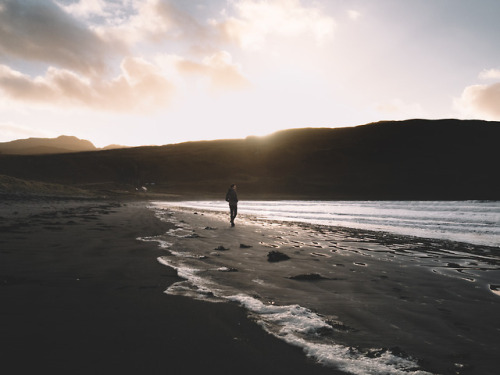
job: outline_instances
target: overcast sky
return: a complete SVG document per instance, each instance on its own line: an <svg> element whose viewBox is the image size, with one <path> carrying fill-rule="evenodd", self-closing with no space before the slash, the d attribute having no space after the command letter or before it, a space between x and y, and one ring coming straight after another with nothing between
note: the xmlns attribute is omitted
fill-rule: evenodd
<svg viewBox="0 0 500 375"><path fill-rule="evenodd" d="M0 0L0 142L29 137L54 137L65 134L89 140L100 147L110 144L136 145L165 144L193 140L231 138L268 134L280 129L302 127L343 127L384 120L416 118L474 118L500 121L500 0L268 0L122 0Z"/></svg>

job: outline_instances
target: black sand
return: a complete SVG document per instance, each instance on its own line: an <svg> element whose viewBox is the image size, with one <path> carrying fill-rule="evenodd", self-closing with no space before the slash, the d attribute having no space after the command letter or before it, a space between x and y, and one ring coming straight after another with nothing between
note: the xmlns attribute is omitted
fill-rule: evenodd
<svg viewBox="0 0 500 375"><path fill-rule="evenodd" d="M1 352L0 372L4 374L191 374L206 373L231 374L339 374L335 370L317 365L305 357L300 349L289 346L269 335L247 318L244 310L234 304L212 304L164 294L163 290L178 279L174 271L158 263L156 259L165 253L154 244L137 241L137 237L164 233L169 225L158 221L144 203L121 203L105 201L32 199L25 201L4 201L0 203L0 331Z"/></svg>
<svg viewBox="0 0 500 375"><path fill-rule="evenodd" d="M490 286L500 284L500 261L497 248L440 240L433 240L351 229L257 220L239 215L235 229L229 226L227 213L214 213L174 208L163 212L187 227L184 231L160 237L173 245L169 247L176 252L187 252L187 257L174 257L165 251L164 260L172 262L178 261L190 268L203 270L202 275L216 281L220 290L227 286L228 295L235 293L231 285L246 294L267 303L290 305L297 303L341 322L341 327L334 327L334 342L347 347L359 348L377 355L386 350L416 359L421 369L435 374L450 375L497 375L500 362L498 355L498 339L500 332L500 297ZM269 262L269 254L275 252L289 257L278 262ZM218 272L221 268L238 272Z"/></svg>

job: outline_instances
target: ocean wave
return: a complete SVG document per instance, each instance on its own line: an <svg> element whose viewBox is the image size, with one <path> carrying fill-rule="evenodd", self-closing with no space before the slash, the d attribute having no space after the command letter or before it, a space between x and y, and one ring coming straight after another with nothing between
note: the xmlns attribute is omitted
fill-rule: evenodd
<svg viewBox="0 0 500 375"><path fill-rule="evenodd" d="M500 202L493 201L351 201L245 201L240 203L239 208L240 214L246 214L269 220L290 221L331 226L336 226L367 230L382 231L396 234L427 238L434 238L468 243L478 245L500 247ZM214 201L186 201L173 204L156 201L156 205L166 206L173 205L198 209L203 209L220 212L227 211L226 202Z"/></svg>
<svg viewBox="0 0 500 375"><path fill-rule="evenodd" d="M337 368L343 371L357 375L431 375L431 373L420 370L417 361L413 358L400 356L387 349L378 349L362 350L334 343L334 329L327 318L299 305L284 305L266 304L255 298L241 293L233 295L225 295L209 280L198 275L200 270L180 266L163 257L159 257L159 262L177 270L179 276L187 280L175 283L168 288L164 293L184 296L210 302L220 302L227 301L236 302L245 308L253 319L266 331L289 344L302 348L305 354L323 365Z"/></svg>
<svg viewBox="0 0 500 375"><path fill-rule="evenodd" d="M309 309L296 304L292 305L283 305L267 304L251 296L241 293L233 295L225 295L218 285L210 280L199 275L202 270L184 266L176 261L172 261L164 257L158 257L159 262L176 270L179 276L185 280L172 284L165 290L165 294L179 295L210 302L220 302L229 301L238 303L248 311L251 318L257 322L264 330L289 344L302 348L305 354L323 365L336 368L357 375L432 375L431 373L420 370L417 361L410 357L399 356L387 349L378 349L362 350L334 343L334 328L327 318L318 314Z"/></svg>

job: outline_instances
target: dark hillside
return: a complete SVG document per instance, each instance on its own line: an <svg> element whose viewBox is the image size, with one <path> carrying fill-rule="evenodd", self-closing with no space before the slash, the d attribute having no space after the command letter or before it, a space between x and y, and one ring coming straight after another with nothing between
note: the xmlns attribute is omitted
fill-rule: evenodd
<svg viewBox="0 0 500 375"><path fill-rule="evenodd" d="M0 155L0 173L19 178L86 187L136 190L135 187L150 183L150 191L199 195L216 194L221 195L231 182L238 183L241 196L252 197L331 199L500 199L500 177L494 168L500 161L498 142L500 138L500 123L480 121L436 120L411 120L399 122L382 122L350 128L319 128L286 130L264 137L249 137L243 140L227 140L185 143L173 145L55 155L22 156L16 155Z"/></svg>

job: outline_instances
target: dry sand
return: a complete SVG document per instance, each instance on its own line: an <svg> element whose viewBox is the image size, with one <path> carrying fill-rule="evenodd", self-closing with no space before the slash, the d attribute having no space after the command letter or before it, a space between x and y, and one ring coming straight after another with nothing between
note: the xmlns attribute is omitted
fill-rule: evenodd
<svg viewBox="0 0 500 375"><path fill-rule="evenodd" d="M163 294L164 290L179 279L174 271L158 263L157 258L165 253L156 244L138 241L137 237L164 233L170 225L156 219L144 202L117 202L89 200L19 199L0 202L0 334L1 350L0 373L9 375L42 373L49 374L191 374L207 373L228 374L334 374L338 372L315 364L304 356L300 349L288 345L269 335L247 318L244 310L234 304L214 304Z"/></svg>

